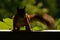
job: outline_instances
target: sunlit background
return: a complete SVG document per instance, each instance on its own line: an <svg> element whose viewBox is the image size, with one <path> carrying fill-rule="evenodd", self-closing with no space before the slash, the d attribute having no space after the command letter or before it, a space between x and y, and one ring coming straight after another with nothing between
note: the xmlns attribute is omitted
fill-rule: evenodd
<svg viewBox="0 0 60 40"><path fill-rule="evenodd" d="M47 13L53 17L54 17L55 21L56 19L57 30L60 30L60 0L0 0L0 30L11 30L13 27L13 21L12 16L16 14L16 7L24 8L22 7L26 6L26 11L28 14L32 14L36 13L36 12L40 14L45 13ZM32 29L35 30L45 30L46 27L47 29L47 25L44 24L38 21L32 21L34 22L30 23L32 27L33 25ZM21 30L25 30L25 27L24 27L22 28L21 29Z"/></svg>

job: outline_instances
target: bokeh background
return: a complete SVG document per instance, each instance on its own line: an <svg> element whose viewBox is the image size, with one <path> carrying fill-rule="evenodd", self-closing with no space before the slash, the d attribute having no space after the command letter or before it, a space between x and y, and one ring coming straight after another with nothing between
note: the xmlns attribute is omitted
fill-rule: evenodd
<svg viewBox="0 0 60 40"><path fill-rule="evenodd" d="M11 30L13 27L13 21L12 16L16 14L16 7L24 8L22 7L26 6L26 12L29 14L33 14L37 12L40 14L44 13L48 13L50 15L56 20L57 30L60 30L60 0L0 0L0 30ZM30 25L34 27L31 29L36 30L43 30L48 27L44 24L38 21L34 21L36 22L30 23L32 24ZM25 30L25 27L24 27L22 28L21 29L21 30Z"/></svg>

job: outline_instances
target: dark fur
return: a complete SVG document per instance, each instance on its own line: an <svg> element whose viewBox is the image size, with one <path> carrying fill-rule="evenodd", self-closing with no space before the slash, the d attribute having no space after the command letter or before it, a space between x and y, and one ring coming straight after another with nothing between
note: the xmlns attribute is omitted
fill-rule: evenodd
<svg viewBox="0 0 60 40"><path fill-rule="evenodd" d="M43 23L46 23L48 27L48 29L53 29L51 30L57 29L55 25L55 21L54 18L47 14L43 14L39 15L40 14L30 15L26 15L25 10L25 8L21 9L17 8L17 13L14 18L13 25L13 31L20 31L19 28L23 26L26 26L26 31L30 32L31 31L30 27L29 22L33 19L34 22L34 19L38 19L39 20ZM31 17L28 17L29 16ZM18 29L15 29L16 28Z"/></svg>
<svg viewBox="0 0 60 40"><path fill-rule="evenodd" d="M21 9L17 8L17 13L14 18L13 23L13 31L18 31L16 32L20 31L20 27L26 26L26 31L31 31L30 28L29 23L27 21L26 13L25 12L25 8ZM16 28L18 29L15 29Z"/></svg>
<svg viewBox="0 0 60 40"><path fill-rule="evenodd" d="M48 30L56 30L57 29L55 23L55 21L53 17L47 14L40 14L42 15L37 14L34 16L33 14L31 18L30 16L30 22L31 20L34 21L36 19L43 23L43 24L47 24L48 28Z"/></svg>

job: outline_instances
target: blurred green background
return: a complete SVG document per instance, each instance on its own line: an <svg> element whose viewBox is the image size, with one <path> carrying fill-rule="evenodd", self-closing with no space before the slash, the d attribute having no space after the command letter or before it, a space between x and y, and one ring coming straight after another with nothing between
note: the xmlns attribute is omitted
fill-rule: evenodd
<svg viewBox="0 0 60 40"><path fill-rule="evenodd" d="M60 11L59 7L60 8L59 4L60 4L59 0L0 0L0 29L2 30L6 29L4 30L9 30L10 28L10 31L13 27L13 23L12 16L16 14L16 7L24 8L22 7L26 6L26 11L28 14L32 14L36 13L36 12L40 14L45 13L47 13L56 19L57 30L60 30L60 13L59 9ZM43 30L48 27L44 24L38 21L35 22L31 23L31 26L35 26L31 28L34 30ZM24 27L22 28L21 29L21 30L25 30L25 27Z"/></svg>

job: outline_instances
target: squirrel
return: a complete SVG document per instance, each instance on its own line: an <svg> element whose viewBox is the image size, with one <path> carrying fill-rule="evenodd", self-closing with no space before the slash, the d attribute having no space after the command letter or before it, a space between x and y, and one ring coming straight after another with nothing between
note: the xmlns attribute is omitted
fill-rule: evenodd
<svg viewBox="0 0 60 40"><path fill-rule="evenodd" d="M33 19L36 18L34 19L39 19L42 23L46 23L48 27L49 30L56 30L57 29L55 23L55 21L53 17L45 13L43 14L38 15L40 14L28 15L25 11L25 7L22 9L17 8L17 14L11 18L13 18L13 30L15 31L19 31L20 29L20 27L25 26L26 26L26 31L31 31L31 27L29 22Z"/></svg>
<svg viewBox="0 0 60 40"><path fill-rule="evenodd" d="M26 31L31 32L29 23L28 18L28 17L25 11L25 6L24 8L20 8L20 10L17 6L17 14L11 18L13 18L13 31L15 32L16 30L16 32L20 31L20 27L22 27L26 26Z"/></svg>

